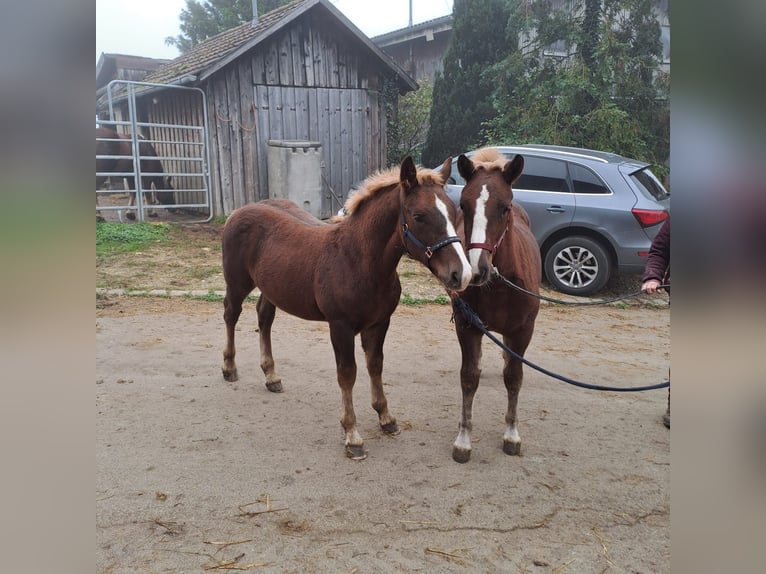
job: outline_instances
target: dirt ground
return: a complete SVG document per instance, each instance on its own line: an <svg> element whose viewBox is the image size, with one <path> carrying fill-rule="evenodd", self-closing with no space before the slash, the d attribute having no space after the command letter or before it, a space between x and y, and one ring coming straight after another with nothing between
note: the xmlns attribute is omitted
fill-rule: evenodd
<svg viewBox="0 0 766 574"><path fill-rule="evenodd" d="M451 447L457 432L461 399L458 378L460 358L448 305L400 306L393 317L385 348L384 387L402 432L393 438L380 433L360 348L356 349L359 372L353 400L369 458L358 463L345 458L339 421L341 406L327 326L278 313L273 332L275 357L286 392L268 393L260 370L254 304L248 302L238 326L239 382L224 382L221 371L224 331L221 303L177 297L119 296L102 292L96 306L96 571L104 573L239 571L268 572L378 572L661 573L670 571L670 432L660 423L668 396L665 390L636 393L597 392L571 387L526 367L519 405L522 456L512 457L501 452L505 401L500 350L485 338L483 379L474 405L473 457L464 466L451 461ZM549 369L582 381L605 385L633 386L665 381L670 363L670 316L668 306L635 305L576 308L543 304L527 358ZM189 256L153 249L96 265L101 288L218 289L216 231L197 227L193 239L185 239ZM401 271L405 294L428 297L433 286L406 262ZM196 279L185 279L196 267L210 269Z"/></svg>

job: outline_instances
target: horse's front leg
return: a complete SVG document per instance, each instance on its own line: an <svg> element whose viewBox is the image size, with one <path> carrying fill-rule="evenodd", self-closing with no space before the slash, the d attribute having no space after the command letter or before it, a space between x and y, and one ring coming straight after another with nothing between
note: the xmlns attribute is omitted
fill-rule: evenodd
<svg viewBox="0 0 766 574"><path fill-rule="evenodd" d="M462 409L458 435L453 445L453 460L459 463L465 463L470 460L471 454L472 407L475 394L478 387L481 370L480 365L482 353L481 345L482 333L466 324L461 317L455 316L457 334L461 350L461 365L460 378L462 394Z"/></svg>
<svg viewBox="0 0 766 574"><path fill-rule="evenodd" d="M392 435L398 435L400 431L395 418L389 412L382 382L383 356L383 347L386 334L391 320L387 319L361 332L361 340L366 359L367 369L370 377L372 406L378 414L380 427L385 432Z"/></svg>
<svg viewBox="0 0 766 574"><path fill-rule="evenodd" d="M517 408L518 398L523 378L523 366L522 362L512 357L508 353L504 353L504 362L503 377L508 397L507 410L505 420L506 426L503 438L503 451L509 455L519 455L521 451L521 441L518 429ZM504 335L504 344L522 356L525 351L529 341L529 337L522 337L521 343L518 338L514 339Z"/></svg>
<svg viewBox="0 0 766 574"><path fill-rule="evenodd" d="M256 305L258 319L260 347L260 365L266 377L266 386L269 391L274 392L282 392L283 390L281 379L275 372L275 366L272 351L271 329L275 316L276 306L272 303L261 294Z"/></svg>
<svg viewBox="0 0 766 574"><path fill-rule="evenodd" d="M342 411L341 424L345 434L344 443L347 456L355 460L362 460L367 456L364 450L363 440L357 429L352 394L357 372L354 350L354 342L355 334L352 328L344 322L337 321L330 323L330 334L335 356L337 371L337 379L341 390L342 400Z"/></svg>

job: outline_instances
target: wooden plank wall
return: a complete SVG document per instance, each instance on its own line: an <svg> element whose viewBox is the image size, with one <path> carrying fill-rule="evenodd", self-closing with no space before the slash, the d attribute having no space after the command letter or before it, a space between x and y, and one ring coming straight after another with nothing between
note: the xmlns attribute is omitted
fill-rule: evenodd
<svg viewBox="0 0 766 574"><path fill-rule="evenodd" d="M211 176L215 214L227 214L239 206L268 197L268 140L312 141L321 143L325 194L331 213L337 212L339 204L330 197L331 190L344 201L350 189L372 172L385 166L385 117L379 93L370 89L370 85L382 85L381 79L370 77L376 69L363 60L357 42L337 32L337 26L308 17L296 22L210 78L206 86L210 130Z"/></svg>

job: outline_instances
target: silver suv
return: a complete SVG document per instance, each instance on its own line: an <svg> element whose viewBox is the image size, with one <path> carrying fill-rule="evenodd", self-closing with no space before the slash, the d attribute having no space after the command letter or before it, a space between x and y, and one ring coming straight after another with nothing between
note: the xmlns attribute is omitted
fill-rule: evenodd
<svg viewBox="0 0 766 574"><path fill-rule="evenodd" d="M642 273L651 241L670 212L670 195L645 163L610 153L580 148L536 145L497 146L498 150L509 159L520 153L526 160L522 174L513 186L514 200L524 207L529 214L533 231L541 250L545 276L555 289L573 295L590 295L602 289L614 273ZM458 172L456 155L447 187L448 196L458 205L461 191L465 182ZM469 158L474 152L466 152Z"/></svg>

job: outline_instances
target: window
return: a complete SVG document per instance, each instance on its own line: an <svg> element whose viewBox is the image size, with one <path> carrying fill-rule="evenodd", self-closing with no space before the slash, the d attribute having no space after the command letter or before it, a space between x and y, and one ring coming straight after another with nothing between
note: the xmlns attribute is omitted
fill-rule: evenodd
<svg viewBox="0 0 766 574"><path fill-rule="evenodd" d="M646 168L644 168L629 175L634 184L640 189L644 190L652 197L657 200L662 200L668 198L669 194L650 171Z"/></svg>
<svg viewBox="0 0 766 574"><path fill-rule="evenodd" d="M515 189L520 189L536 191L560 192L567 193L570 191L567 178L566 162L544 158L532 157L524 155L525 162L522 174L512 187Z"/></svg>
<svg viewBox="0 0 766 574"><path fill-rule="evenodd" d="M611 192L608 188L598 176L589 169L577 164L570 164L570 173L575 193L586 194L607 194Z"/></svg>

